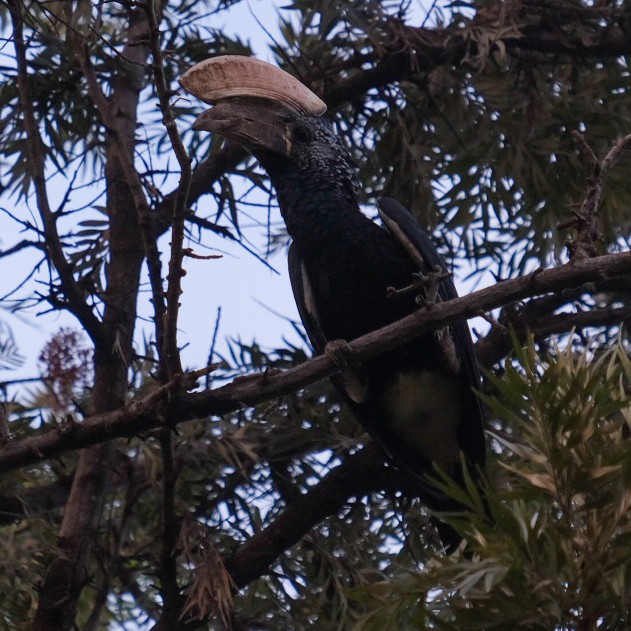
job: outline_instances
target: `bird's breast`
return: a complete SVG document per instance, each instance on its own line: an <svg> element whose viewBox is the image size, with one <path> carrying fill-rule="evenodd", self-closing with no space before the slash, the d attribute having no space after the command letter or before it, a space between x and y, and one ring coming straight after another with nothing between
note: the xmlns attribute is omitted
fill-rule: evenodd
<svg viewBox="0 0 631 631"><path fill-rule="evenodd" d="M461 386L457 376L426 370L415 371L397 372L390 385L386 386L378 396L378 405L381 415L388 427L406 447L408 451L419 453L437 464L448 473L459 459L459 443L457 429L462 413Z"/></svg>

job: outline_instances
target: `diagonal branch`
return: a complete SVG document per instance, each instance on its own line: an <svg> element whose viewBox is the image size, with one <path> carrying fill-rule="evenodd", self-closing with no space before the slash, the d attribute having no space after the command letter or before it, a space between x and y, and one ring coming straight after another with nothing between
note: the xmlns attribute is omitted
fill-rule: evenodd
<svg viewBox="0 0 631 631"><path fill-rule="evenodd" d="M401 490L405 485L405 477L395 469L386 465L383 456L376 445L371 443L358 452L348 457L305 495L298 495L271 524L250 538L225 561L225 565L237 588L242 588L262 575L282 552L294 545L317 524L328 516L339 512L350 497L364 495L377 490Z"/></svg>
<svg viewBox="0 0 631 631"><path fill-rule="evenodd" d="M350 498L364 496L376 491L395 491L404 490L411 485L404 475L384 462L383 455L374 443L370 443L359 451L345 458L342 463L327 474L323 479L304 494L298 494L271 524L251 537L224 560L224 565L232 579L235 589L241 589L266 573L279 556L298 542L325 518L340 512ZM174 628L178 631L190 631L207 628L208 621L204 619L184 619Z"/></svg>
<svg viewBox="0 0 631 631"><path fill-rule="evenodd" d="M563 313L537 318L520 317L510 321L512 329L518 340L525 340L528 332L534 334L535 338L543 338L556 334L567 333L574 329L578 329L618 325L631 319L631 306L623 307L609 307L574 313ZM476 343L476 353L478 361L482 366L490 367L505 357L512 350L512 342L509 329L505 327L496 327L486 336Z"/></svg>
<svg viewBox="0 0 631 631"><path fill-rule="evenodd" d="M323 355L283 372L238 379L223 387L197 393L178 395L181 378L162 386L146 397L112 412L93 415L81 423L58 428L34 437L10 443L0 448L0 472L19 468L65 452L104 442L116 437L135 436L168 423L173 424L204 416L225 414L246 406L253 406L292 392L335 373L337 369L331 359ZM523 277L504 281L467 295L422 309L397 322L350 342L350 347L359 358L375 357L428 332L526 298L557 293L585 286L585 292L592 291L594 282L606 278L618 278L631 273L631 251L568 263L556 268L536 271ZM194 372L187 377L197 378Z"/></svg>

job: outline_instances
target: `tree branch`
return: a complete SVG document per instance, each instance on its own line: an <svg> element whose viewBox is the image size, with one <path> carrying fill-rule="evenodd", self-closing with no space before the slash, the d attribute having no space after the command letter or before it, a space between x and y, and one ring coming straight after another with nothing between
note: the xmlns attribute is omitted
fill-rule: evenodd
<svg viewBox="0 0 631 631"><path fill-rule="evenodd" d="M533 318L519 317L511 320L510 324L518 340L525 340L527 333L531 332L536 338L544 338L551 335L565 333L575 329L580 329L592 327L615 326L631 319L631 307L609 307L574 313L562 313L539 318ZM487 336L479 340L476 344L476 353L478 361L481 365L489 368L502 359L509 353L512 347L512 343L509 328L494 328Z"/></svg>
<svg viewBox="0 0 631 631"><path fill-rule="evenodd" d="M161 345L161 357L165 363L166 374L170 378L182 373L181 360L177 342L179 299L182 292L181 279L186 273L183 268L184 248L184 224L191 178L191 160L179 134L169 98L174 93L169 89L164 71L164 60L160 43L160 35L154 2L146 2L145 9L149 25L149 40L153 58L153 75L164 124L180 168L180 178L176 192L171 215L171 253L167 278L166 309L163 339L157 341Z"/></svg>
<svg viewBox="0 0 631 631"><path fill-rule="evenodd" d="M340 511L349 498L353 496L361 496L376 490L400 489L405 486L404 477L395 469L386 465L382 453L373 443L350 456L304 495L300 495L291 502L273 523L247 540L232 556L225 560L225 565L237 588L242 588L263 574L280 554L295 544L316 525L325 518Z"/></svg>
<svg viewBox="0 0 631 631"><path fill-rule="evenodd" d="M162 386L146 397L112 412L93 415L81 423L49 431L41 435L10 443L0 448L0 472L19 468L61 453L100 443L117 437L134 436L161 426L165 423L174 424L193 418L225 414L246 406L252 406L305 387L315 381L334 374L337 370L333 362L325 354L283 372L238 379L225 386L204 392L176 395L180 387L179 379ZM557 293L584 286L586 292L592 289L591 283L606 278L615 278L631 273L631 251L568 263L557 268L536 271L523 277L504 281L461 297L422 309L395 323L350 342L350 347L359 358L374 357L403 344L429 331L442 328L457 321L477 316L480 311L489 311L528 297Z"/></svg>
<svg viewBox="0 0 631 631"><path fill-rule="evenodd" d="M109 101L101 89L89 56L87 44L79 39L77 35L72 33L75 49L87 86L88 92L99 113L102 122L113 140L117 156L122 168L125 180L129 188L136 211L144 248L152 293L152 300L155 315L154 320L158 353L162 353L164 330L165 308L160 256L157 246L157 237L140 177L133 162L133 151L128 145L124 134L116 117L112 112Z"/></svg>
<svg viewBox="0 0 631 631"><path fill-rule="evenodd" d="M224 559L224 565L232 579L235 589L241 589L267 572L275 560L284 552L297 543L319 523L327 517L338 513L351 497L360 497L376 491L395 491L410 488L409 480L395 468L386 465L382 453L372 441L359 451L349 456L306 493L297 495L271 524L248 539L230 556ZM207 627L207 620L184 620L176 626L176 631L192 631Z"/></svg>
<svg viewBox="0 0 631 631"><path fill-rule="evenodd" d="M235 169L237 165L249 155L241 146L229 142L225 147L210 155L192 171L188 197L189 205L196 202L202 196L210 192L214 184L222 175ZM156 234L161 235L170 227L173 210L180 186L165 196L159 204L154 208L154 218ZM232 237L226 229L218 231L224 236Z"/></svg>
<svg viewBox="0 0 631 631"><path fill-rule="evenodd" d="M162 530L159 573L160 579L160 591L163 601L159 627L164 630L173 629L180 615L183 599L177 582L177 542L179 530L179 526L175 508L175 490L177 475L174 452L173 435L171 428L167 427L161 430L160 435L163 468L162 487Z"/></svg>

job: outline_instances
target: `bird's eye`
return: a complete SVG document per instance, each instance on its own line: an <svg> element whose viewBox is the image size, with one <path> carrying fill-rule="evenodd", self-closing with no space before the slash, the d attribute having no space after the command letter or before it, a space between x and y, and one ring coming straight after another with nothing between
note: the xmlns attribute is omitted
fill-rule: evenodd
<svg viewBox="0 0 631 631"><path fill-rule="evenodd" d="M293 135L296 140L302 142L310 142L313 138L313 134L312 130L308 127L304 125L296 125L293 130Z"/></svg>

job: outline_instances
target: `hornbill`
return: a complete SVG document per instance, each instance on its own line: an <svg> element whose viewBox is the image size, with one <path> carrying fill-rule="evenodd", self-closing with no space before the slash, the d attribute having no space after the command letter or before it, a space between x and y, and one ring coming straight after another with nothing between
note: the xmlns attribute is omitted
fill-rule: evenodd
<svg viewBox="0 0 631 631"><path fill-rule="evenodd" d="M376 223L361 213L358 201L358 181L351 157L327 120L321 117L327 107L311 90L276 66L251 58L225 55L200 62L187 71L179 81L186 90L215 107L201 113L193 128L218 133L244 146L266 170L277 193L279 206L292 242L289 251L290 280L302 322L316 353L330 352L345 369L334 379L354 414L395 465L414 479L419 497L434 511L462 510L462 506L446 497L427 477L434 464L464 483L463 463L472 479L477 481L486 461L482 411L474 390L479 387L480 378L468 327L464 321L422 336L374 359L356 363L340 341L349 341L401 319L418 308L418 294L430 293L421 286L416 293L389 290L410 286L415 273L434 274L438 301L458 296L448 275L436 275L437 268L445 269L444 262L421 227L405 209L393 199L383 198L377 203L383 226ZM461 540L450 526L438 523L440 536L449 551Z"/></svg>

